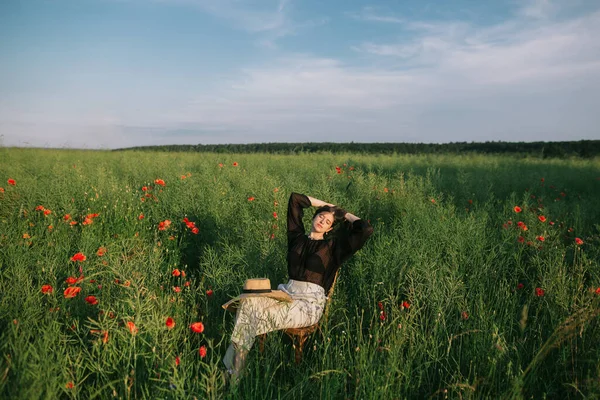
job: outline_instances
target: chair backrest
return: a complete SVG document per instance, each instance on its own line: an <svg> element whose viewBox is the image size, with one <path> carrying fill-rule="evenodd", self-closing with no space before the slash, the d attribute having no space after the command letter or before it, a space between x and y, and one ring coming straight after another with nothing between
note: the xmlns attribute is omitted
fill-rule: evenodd
<svg viewBox="0 0 600 400"><path fill-rule="evenodd" d="M331 300L333 295L336 282L341 268L339 268L336 272L334 279L328 293L328 298L326 303L324 312L322 320L326 320L330 306Z"/></svg>

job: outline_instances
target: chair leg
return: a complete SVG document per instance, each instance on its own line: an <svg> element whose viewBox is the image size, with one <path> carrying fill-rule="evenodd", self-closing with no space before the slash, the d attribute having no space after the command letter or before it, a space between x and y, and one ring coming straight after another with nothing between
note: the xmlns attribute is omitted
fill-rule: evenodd
<svg viewBox="0 0 600 400"><path fill-rule="evenodd" d="M264 353L264 347L266 338L266 334L262 334L261 336L260 334L259 345L259 349L260 353Z"/></svg>
<svg viewBox="0 0 600 400"><path fill-rule="evenodd" d="M295 362L296 364L300 364L302 360L303 352L303 346L305 342L307 339L307 335L305 334L300 334L302 335L298 335L298 343L295 347Z"/></svg>

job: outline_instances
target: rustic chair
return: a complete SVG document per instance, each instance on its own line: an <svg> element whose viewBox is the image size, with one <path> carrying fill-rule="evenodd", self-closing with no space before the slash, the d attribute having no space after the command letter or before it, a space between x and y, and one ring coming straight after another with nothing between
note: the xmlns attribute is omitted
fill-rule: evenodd
<svg viewBox="0 0 600 400"><path fill-rule="evenodd" d="M327 300L322 318L315 324L306 327L298 328L289 328L284 330L284 333L288 335L292 341L295 352L295 363L298 364L301 362L303 354L303 348L304 344L310 335L320 328L320 324L325 322L327 318L330 304L334 289L340 270L338 269L335 276L329 291ZM267 334L263 334L260 338L260 352L264 352L264 342Z"/></svg>

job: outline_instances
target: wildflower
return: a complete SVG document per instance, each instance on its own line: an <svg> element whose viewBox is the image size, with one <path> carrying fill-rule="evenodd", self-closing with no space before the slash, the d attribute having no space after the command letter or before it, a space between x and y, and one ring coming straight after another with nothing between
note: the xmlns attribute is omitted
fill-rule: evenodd
<svg viewBox="0 0 600 400"><path fill-rule="evenodd" d="M175 358L175 365L178 366L180 365L180 358L181 357L177 356Z"/></svg>
<svg viewBox="0 0 600 400"><path fill-rule="evenodd" d="M93 223L93 219L89 218L90 217L85 217L84 222L83 220L82 225L91 225Z"/></svg>
<svg viewBox="0 0 600 400"><path fill-rule="evenodd" d="M274 193L277 193L279 190L278 186L277 188L276 186L273 190Z"/></svg>
<svg viewBox="0 0 600 400"><path fill-rule="evenodd" d="M165 185L165 181L161 179L155 179L154 183L156 184L164 187Z"/></svg>
<svg viewBox="0 0 600 400"><path fill-rule="evenodd" d="M158 226L158 230L163 231L167 229L170 226L171 222L170 220L165 220L160 222L159 222Z"/></svg>
<svg viewBox="0 0 600 400"><path fill-rule="evenodd" d="M5 191L5 189L1 187L0 188L0 193L4 193Z"/></svg>
<svg viewBox="0 0 600 400"><path fill-rule="evenodd" d="M522 289L524 287L523 283L518 283L517 287L515 288L518 290Z"/></svg>
<svg viewBox="0 0 600 400"><path fill-rule="evenodd" d="M31 237L28 233L24 233L22 236L23 239L30 239Z"/></svg>
<svg viewBox="0 0 600 400"><path fill-rule="evenodd" d="M519 243L524 243L525 239L523 236L519 236L517 240L518 240Z"/></svg>
<svg viewBox="0 0 600 400"><path fill-rule="evenodd" d="M191 232L194 234L198 234L199 232L199 228L195 227L191 229Z"/></svg>
<svg viewBox="0 0 600 400"><path fill-rule="evenodd" d="M43 285L42 284L41 291L44 294L49 294L53 293L53 287L51 285L47 284Z"/></svg>
<svg viewBox="0 0 600 400"><path fill-rule="evenodd" d="M388 194L389 190L387 187L383 187L385 188L383 189L386 194L387 192Z"/></svg>
<svg viewBox="0 0 600 400"><path fill-rule="evenodd" d="M541 236L537 236L536 239L541 242L544 242L545 241L545 237L540 235Z"/></svg>
<svg viewBox="0 0 600 400"><path fill-rule="evenodd" d="M239 165L237 162L233 162L233 166L236 167Z"/></svg>
<svg viewBox="0 0 600 400"><path fill-rule="evenodd" d="M174 269L172 272L172 276L177 277L179 277L181 275L181 271L178 269Z"/></svg>
<svg viewBox="0 0 600 400"><path fill-rule="evenodd" d="M69 285L73 285L79 282L80 281L76 278L71 276L67 278L66 277L65 282Z"/></svg>
<svg viewBox="0 0 600 400"><path fill-rule="evenodd" d="M276 220L278 217L278 216L277 212L273 212L273 216Z"/></svg>
<svg viewBox="0 0 600 400"><path fill-rule="evenodd" d="M128 329L132 335L135 335L138 331L138 330L134 322L130 321L128 321L127 324Z"/></svg>
<svg viewBox="0 0 600 400"><path fill-rule="evenodd" d="M52 226L54 225L50 225L47 227L48 231L52 231L54 227Z"/></svg>
<svg viewBox="0 0 600 400"><path fill-rule="evenodd" d="M87 213L86 218L90 218L91 219L95 218L99 216L99 213L89 213L91 214L88 214Z"/></svg>
<svg viewBox="0 0 600 400"><path fill-rule="evenodd" d="M555 223L554 221L550 221L549 223L552 227Z"/></svg>
<svg viewBox="0 0 600 400"><path fill-rule="evenodd" d="M173 291L177 293L180 293L181 292L181 288L179 286L175 286L174 288L173 286Z"/></svg>
<svg viewBox="0 0 600 400"><path fill-rule="evenodd" d="M96 305L98 304L98 300L95 296L91 295L90 295L85 298L85 300L86 302L91 305Z"/></svg>
<svg viewBox="0 0 600 400"><path fill-rule="evenodd" d="M76 225L79 223L76 221L71 221L70 224L72 226Z"/></svg>
<svg viewBox="0 0 600 400"><path fill-rule="evenodd" d="M409 309L411 305L407 301L403 301L402 304L402 308L407 309Z"/></svg>
<svg viewBox="0 0 600 400"><path fill-rule="evenodd" d="M461 316L462 319L464 320L468 320L469 316L469 315L466 311L462 311Z"/></svg>
<svg viewBox="0 0 600 400"><path fill-rule="evenodd" d="M217 165L221 168L224 166L222 165L224 164L220 163Z"/></svg>
<svg viewBox="0 0 600 400"><path fill-rule="evenodd" d="M595 291L596 294L599 295L600 295L600 287L598 287Z"/></svg>
<svg viewBox="0 0 600 400"><path fill-rule="evenodd" d="M73 261L77 261L81 262L86 260L86 256L83 253L79 252L72 256L70 260Z"/></svg>
<svg viewBox="0 0 600 400"><path fill-rule="evenodd" d="M189 281L185 281L187 282L184 282L184 287L189 287L190 286L190 282Z"/></svg>
<svg viewBox="0 0 600 400"><path fill-rule="evenodd" d="M577 245L581 245L585 242L583 240L577 237L575 238L575 242Z"/></svg>
<svg viewBox="0 0 600 400"><path fill-rule="evenodd" d="M547 220L545 216L541 215L538 218L539 221L544 223Z"/></svg>
<svg viewBox="0 0 600 400"><path fill-rule="evenodd" d="M433 199L430 200L432 204L435 204L436 203L435 199L431 198Z"/></svg>
<svg viewBox="0 0 600 400"><path fill-rule="evenodd" d="M251 202L255 200L255 197L251 196L246 199L250 202Z"/></svg>
<svg viewBox="0 0 600 400"><path fill-rule="evenodd" d="M64 297L67 298L73 298L77 296L80 293L81 289L80 287L76 287L70 286L71 287L67 287L64 291Z"/></svg>
<svg viewBox="0 0 600 400"><path fill-rule="evenodd" d="M211 297L213 294L214 293L212 289L208 289L206 292L207 297Z"/></svg>
<svg viewBox="0 0 600 400"><path fill-rule="evenodd" d="M165 322L167 327L169 330L175 327L175 322L172 317L168 317Z"/></svg>
<svg viewBox="0 0 600 400"><path fill-rule="evenodd" d="M181 175L180 179L182 180L186 179L186 175Z"/></svg>
<svg viewBox="0 0 600 400"><path fill-rule="evenodd" d="M198 333L202 333L204 330L204 326L202 322L195 322L190 325L190 328L193 332Z"/></svg>
<svg viewBox="0 0 600 400"><path fill-rule="evenodd" d="M341 168L338 166L335 167L337 174L341 174L342 172Z"/></svg>
<svg viewBox="0 0 600 400"><path fill-rule="evenodd" d="M207 352L206 345L205 347L204 345L199 348L199 355L201 358L205 358L207 354Z"/></svg>
<svg viewBox="0 0 600 400"><path fill-rule="evenodd" d="M146 186L144 186L140 189L145 192L148 191L148 187Z"/></svg>
<svg viewBox="0 0 600 400"><path fill-rule="evenodd" d="M522 211L521 207L517 206L516 206L512 209L517 213L523 212Z"/></svg>
<svg viewBox="0 0 600 400"><path fill-rule="evenodd" d="M542 289L538 287L536 289L535 287L535 292L536 296L541 297L545 295L545 291Z"/></svg>
<svg viewBox="0 0 600 400"><path fill-rule="evenodd" d="M44 211L45 209L46 208L42 205L38 205L37 207L36 205L35 211Z"/></svg>
<svg viewBox="0 0 600 400"><path fill-rule="evenodd" d="M140 213L138 217L138 220L143 220L144 218L144 214L142 213Z"/></svg>
<svg viewBox="0 0 600 400"><path fill-rule="evenodd" d="M269 238L271 239L269 240L274 240L275 239L275 235L276 234L272 233Z"/></svg>
<svg viewBox="0 0 600 400"><path fill-rule="evenodd" d="M385 321L386 320L386 316L385 312L381 311L379 318L381 321Z"/></svg>
<svg viewBox="0 0 600 400"><path fill-rule="evenodd" d="M106 248L102 247L100 247L97 251L97 253L96 251L97 256L101 257L102 256L106 253Z"/></svg>
<svg viewBox="0 0 600 400"><path fill-rule="evenodd" d="M16 181L14 179L10 178L7 181L8 184L12 186L16 186Z"/></svg>
<svg viewBox="0 0 600 400"><path fill-rule="evenodd" d="M382 302L380 300L377 304L377 305L380 310L384 310L384 306Z"/></svg>
<svg viewBox="0 0 600 400"><path fill-rule="evenodd" d="M74 387L74 383L71 381L70 381L66 383L65 387L68 389L73 389Z"/></svg>

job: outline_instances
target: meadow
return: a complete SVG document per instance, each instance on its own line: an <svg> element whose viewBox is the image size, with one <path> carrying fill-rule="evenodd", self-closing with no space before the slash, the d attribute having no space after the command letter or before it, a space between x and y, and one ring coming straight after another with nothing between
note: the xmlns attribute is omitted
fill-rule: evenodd
<svg viewBox="0 0 600 400"><path fill-rule="evenodd" d="M0 148L0 399L172 399L248 399L559 398L588 399L600 397L600 159L544 159L510 156L309 154L289 155L86 151ZM325 323L308 340L302 362L296 366L290 341L281 331L268 334L261 353L256 345L250 354L246 373L237 387L230 387L224 379L221 361L233 327L233 315L220 306L238 293L247 277L269 277L273 285L287 281L285 220L288 196L294 191L332 202L371 222L375 232L366 244L341 270Z"/></svg>

